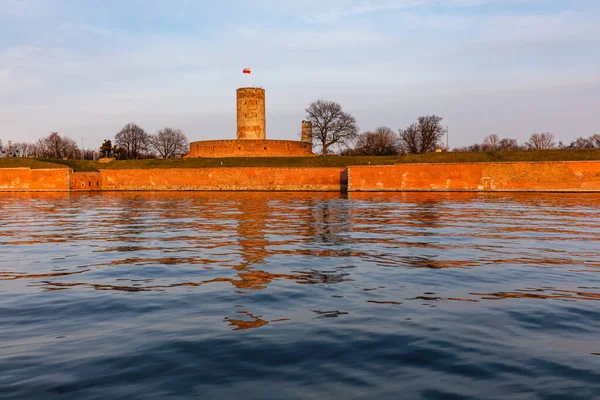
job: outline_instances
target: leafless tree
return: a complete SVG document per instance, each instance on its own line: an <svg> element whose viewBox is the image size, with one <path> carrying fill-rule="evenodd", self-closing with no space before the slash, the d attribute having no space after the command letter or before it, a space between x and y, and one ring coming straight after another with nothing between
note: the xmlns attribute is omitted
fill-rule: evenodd
<svg viewBox="0 0 600 400"><path fill-rule="evenodd" d="M400 139L400 144L404 152L411 154L422 154L428 152L435 151L446 130L441 125L442 118L434 115L429 116L423 116L418 118L418 122L411 125L405 129L399 131Z"/></svg>
<svg viewBox="0 0 600 400"><path fill-rule="evenodd" d="M498 145L498 150L503 151L511 151L518 150L519 148L518 143L516 139L504 138L502 139L501 139Z"/></svg>
<svg viewBox="0 0 600 400"><path fill-rule="evenodd" d="M355 146L351 154L367 156L379 156L396 155L400 153L401 149L399 143L399 139L396 133L389 127L379 127L373 131L365 132L359 135Z"/></svg>
<svg viewBox="0 0 600 400"><path fill-rule="evenodd" d="M313 144L321 147L323 155L328 155L331 146L349 144L354 140L358 134L358 128L354 117L350 114L343 111L340 104L332 101L318 100L311 103L306 110L307 115L306 119L312 123L313 127Z"/></svg>
<svg viewBox="0 0 600 400"><path fill-rule="evenodd" d="M495 151L497 150L499 145L500 139L495 133L484 138L483 145L484 151Z"/></svg>
<svg viewBox="0 0 600 400"><path fill-rule="evenodd" d="M572 142L569 146L569 148L574 149L586 149L595 148L596 146L593 137L586 138L582 137L579 137L579 138Z"/></svg>
<svg viewBox="0 0 600 400"><path fill-rule="evenodd" d="M156 151L160 158L172 158L182 154L187 153L189 149L189 145L187 137L182 130L167 127L160 130L155 134L149 136L149 142L150 148Z"/></svg>
<svg viewBox="0 0 600 400"><path fill-rule="evenodd" d="M533 133L530 137L526 143L527 148L533 150L545 150L554 148L555 144L553 135L549 133Z"/></svg>
<svg viewBox="0 0 600 400"><path fill-rule="evenodd" d="M16 156L18 157L22 157L26 158L30 156L34 156L36 152L36 145L32 143L22 142L18 142L14 144L15 152Z"/></svg>
<svg viewBox="0 0 600 400"><path fill-rule="evenodd" d="M116 134L115 139L116 144L121 151L121 156L130 159L137 159L148 147L148 135L144 129L133 123L128 123Z"/></svg>
<svg viewBox="0 0 600 400"><path fill-rule="evenodd" d="M38 140L36 144L37 148L36 151L41 157L54 158L58 159L63 158L74 158L78 155L80 151L77 145L76 141L66 136L61 136L56 132L52 132L51 134Z"/></svg>
<svg viewBox="0 0 600 400"><path fill-rule="evenodd" d="M593 142L594 142L595 146L595 147L600 148L600 134L595 134L590 137Z"/></svg>

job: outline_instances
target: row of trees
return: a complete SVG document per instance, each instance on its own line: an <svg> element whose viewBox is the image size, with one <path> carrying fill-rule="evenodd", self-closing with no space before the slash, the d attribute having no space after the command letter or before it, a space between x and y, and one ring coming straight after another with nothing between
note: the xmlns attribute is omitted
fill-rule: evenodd
<svg viewBox="0 0 600 400"><path fill-rule="evenodd" d="M447 130L442 125L442 118L435 115L422 116L414 123L403 129L399 129L397 133L389 127L380 127L372 131L360 133L354 117L348 113L344 112L340 104L329 101L319 100L310 104L306 111L306 117L313 125L313 145L320 149L323 155L330 154L333 148L339 149L342 155L369 155L378 156L408 154L421 154L435 151L446 147L442 142ZM454 149L454 151L472 152L479 151L543 150L558 148L562 149L567 148L575 149L600 148L600 134L593 135L588 138L581 137L566 146L561 141L556 145L554 136L549 133L533 133L525 143L519 144L516 139L502 138L495 134L487 136L482 143L478 143L468 146Z"/></svg>
<svg viewBox="0 0 600 400"><path fill-rule="evenodd" d="M81 156L81 151L74 140L68 137L59 135L57 132L53 132L49 135L40 139L36 143L20 142L11 143L9 155L9 145L4 145L0 139L0 155L14 157L27 157L50 158L73 158Z"/></svg>
<svg viewBox="0 0 600 400"><path fill-rule="evenodd" d="M375 130L359 134L359 130L355 119L351 114L344 112L340 104L332 101L318 100L310 104L306 111L306 119L313 124L313 144L320 148L323 155L329 154L332 148L347 148L341 152L347 155L390 155L408 153L420 154L431 151L435 151L445 132L441 124L442 118L435 115L420 117L417 122L400 131L396 134L390 127L380 127Z"/></svg>
<svg viewBox="0 0 600 400"><path fill-rule="evenodd" d="M442 118L435 115L422 116L414 123L403 129L396 131L384 126L371 131L360 133L354 117L343 110L340 104L332 101L319 100L311 103L306 110L306 119L313 124L312 136L313 144L324 156L337 150L344 155L380 155L421 154L445 147L442 143L446 130L442 125ZM116 134L114 140L105 140L99 150L100 157L115 157L121 159L156 158L168 158L179 157L189 151L188 137L180 130L166 127L153 134L149 134L135 123L128 123ZM587 138L580 137L567 146L562 143L556 145L554 136L549 133L533 133L525 143L519 144L516 139L500 138L496 135L489 135L480 143L454 149L454 151L504 151L529 149L536 150L544 150L556 148L571 148L575 149L600 148L600 135L596 134ZM34 143L14 143L11 147L10 156L25 157L30 156L52 158L80 158L82 154L75 141L69 137L53 132L48 136L43 138ZM0 156L7 155L8 149L0 142ZM94 151L87 151L82 155L87 159L95 158Z"/></svg>
<svg viewBox="0 0 600 400"><path fill-rule="evenodd" d="M188 152L189 145L187 137L180 129L164 128L154 134L150 134L135 124L129 123L122 128L115 136L115 144L110 140L105 140L97 153L98 157L115 157L121 159L156 158L169 158L178 157ZM82 158L82 152L75 140L55 132L33 143L21 142L12 143L9 154L8 145L4 146L0 139L0 156L50 158L60 159L65 158L71 159ZM83 155L84 159L94 159L96 155L94 150L86 150Z"/></svg>
<svg viewBox="0 0 600 400"><path fill-rule="evenodd" d="M595 134L587 138L581 137L567 145L560 142L556 144L554 135L548 133L533 133L525 143L519 144L516 139L505 138L501 139L495 134L485 137L483 142L464 147L454 149L454 151L465 151L469 152L490 151L530 150L568 149L587 149L600 148L600 134Z"/></svg>
<svg viewBox="0 0 600 400"><path fill-rule="evenodd" d="M115 136L115 145L113 146L111 140L105 140L100 149L101 155L105 157L112 157L128 159L149 158L170 158L179 157L188 152L189 144L187 136L179 129L175 129L168 127L162 129L153 134L148 134L144 129L133 123L129 123L122 128Z"/></svg>

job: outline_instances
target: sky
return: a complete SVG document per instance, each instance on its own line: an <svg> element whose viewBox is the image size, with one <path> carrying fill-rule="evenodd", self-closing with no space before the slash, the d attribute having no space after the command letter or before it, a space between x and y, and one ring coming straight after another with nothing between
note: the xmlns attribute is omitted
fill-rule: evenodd
<svg viewBox="0 0 600 400"><path fill-rule="evenodd" d="M54 131L83 142L86 148L99 147L103 139L111 139L127 122L135 122L151 133L166 126L183 129L191 141L236 138L235 88L251 85L242 68L252 67L252 85L266 88L267 116L267 138L297 140L307 105L318 99L335 101L355 117L362 132L384 125L396 129L407 127L422 115L437 114L448 127L451 147L479 142L490 133L525 141L532 132L549 132L565 143L600 132L600 0L202 0L0 0L0 141L34 141Z"/></svg>

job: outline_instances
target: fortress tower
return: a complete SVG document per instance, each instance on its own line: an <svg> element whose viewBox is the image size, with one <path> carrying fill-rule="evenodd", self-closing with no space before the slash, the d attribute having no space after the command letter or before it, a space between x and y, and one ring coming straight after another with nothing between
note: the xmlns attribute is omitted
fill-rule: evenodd
<svg viewBox="0 0 600 400"><path fill-rule="evenodd" d="M266 140L265 89L248 87L236 89L237 117L237 138L233 140L214 140L196 141L190 143L190 152L183 157L188 158L217 158L240 157L300 157L315 156L312 152L312 126L311 122L302 121L302 141L278 140Z"/></svg>
<svg viewBox="0 0 600 400"><path fill-rule="evenodd" d="M236 90L237 104L237 140L266 140L266 135L265 97L265 90L261 88L240 88Z"/></svg>

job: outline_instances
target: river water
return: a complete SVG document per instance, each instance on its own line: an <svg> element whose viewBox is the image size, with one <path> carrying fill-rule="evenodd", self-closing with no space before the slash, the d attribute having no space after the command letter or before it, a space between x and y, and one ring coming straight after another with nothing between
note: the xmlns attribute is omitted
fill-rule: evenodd
<svg viewBox="0 0 600 400"><path fill-rule="evenodd" d="M177 398L242 399L356 399L387 398L600 399L600 196L595 194L453 194L428 193L382 194L280 193L183 193L1 194L0 206L0 398L153 399Z"/></svg>

